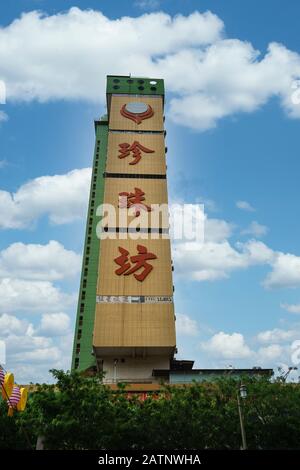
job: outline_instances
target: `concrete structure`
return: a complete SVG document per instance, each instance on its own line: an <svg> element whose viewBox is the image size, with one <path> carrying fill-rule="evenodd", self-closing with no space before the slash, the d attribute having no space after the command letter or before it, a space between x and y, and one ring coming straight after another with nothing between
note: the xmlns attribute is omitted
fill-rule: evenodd
<svg viewBox="0 0 300 470"><path fill-rule="evenodd" d="M156 378L160 377L161 381L175 385L188 384L194 382L212 382L222 377L229 377L238 380L242 380L244 376L253 377L266 377L271 378L273 374L273 370L259 367L255 367L248 369L237 369L233 368L221 369L193 369L193 361L176 361L176 364L172 364L170 369L162 370L154 370L153 374Z"/></svg>

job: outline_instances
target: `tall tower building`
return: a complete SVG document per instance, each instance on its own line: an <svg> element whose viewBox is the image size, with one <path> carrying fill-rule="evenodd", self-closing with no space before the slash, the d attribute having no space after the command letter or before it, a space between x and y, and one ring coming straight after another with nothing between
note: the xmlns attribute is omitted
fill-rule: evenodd
<svg viewBox="0 0 300 470"><path fill-rule="evenodd" d="M164 83L162 79L136 78L128 76L107 76L107 115L95 123L96 138L87 221L83 261L73 352L72 368L81 371L104 371L104 381L111 384L118 381L131 382L155 382L161 371L169 370L174 357L176 347L173 296L172 267L168 220L165 210L168 204L166 170L164 118Z"/></svg>
<svg viewBox="0 0 300 470"><path fill-rule="evenodd" d="M164 120L164 83L162 79L137 78L126 76L107 76L107 116L94 122L96 137L86 229L85 242L73 350L72 369L89 374L104 372L104 381L114 387L117 382L126 382L130 384L126 390L142 393L152 390L159 390L161 381L179 385L194 381L213 380L217 377L229 374L239 379L243 374L272 376L272 369L193 369L194 360L174 360L176 348L171 255L169 233Z"/></svg>

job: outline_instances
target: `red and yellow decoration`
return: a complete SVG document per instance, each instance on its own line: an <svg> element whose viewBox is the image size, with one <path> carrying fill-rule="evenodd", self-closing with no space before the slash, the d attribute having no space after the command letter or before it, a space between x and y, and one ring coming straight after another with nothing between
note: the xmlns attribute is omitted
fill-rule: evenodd
<svg viewBox="0 0 300 470"><path fill-rule="evenodd" d="M9 398L11 395L13 390L14 382L14 375L11 373L6 373L6 375L1 367L2 374L1 372L1 376L5 375L4 376L3 380L1 380L1 386L2 398L5 399Z"/></svg>
<svg viewBox="0 0 300 470"><path fill-rule="evenodd" d="M12 416L14 411L24 411L27 401L27 388L17 386L14 382L14 375L9 372L5 373L2 367L0 365L0 381L2 397L7 403L8 407L8 416Z"/></svg>

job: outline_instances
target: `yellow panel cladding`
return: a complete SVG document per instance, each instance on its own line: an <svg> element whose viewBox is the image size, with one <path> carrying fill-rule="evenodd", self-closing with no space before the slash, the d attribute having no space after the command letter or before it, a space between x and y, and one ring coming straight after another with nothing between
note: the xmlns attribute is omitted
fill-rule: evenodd
<svg viewBox="0 0 300 470"><path fill-rule="evenodd" d="M129 132L125 133L110 132L108 140L108 151L106 167L106 172L110 173L147 174L159 174L166 175L165 149L164 134L142 134ZM131 150L130 153L127 157L119 158L121 154L119 145L126 143L132 147L134 142L138 142L141 146L153 152L149 153L140 150L140 159L137 163L133 164L131 163L135 161Z"/></svg>
<svg viewBox="0 0 300 470"><path fill-rule="evenodd" d="M170 241L161 239L155 240L111 240L107 239L101 241L100 254L98 272L97 295L139 295L169 296L173 295L172 273L171 264ZM138 255L137 245L144 245L148 251L156 255L158 259L152 259L147 262L153 266L152 270L142 282L137 280L133 274L129 275L117 275L115 272L120 266L113 260L121 255L117 247L122 247L128 251L130 256ZM143 269L140 269L137 274L141 273Z"/></svg>
<svg viewBox="0 0 300 470"><path fill-rule="evenodd" d="M168 204L167 193L167 184L165 179L146 179L124 178L107 178L105 184L104 199L104 203L114 206L116 213L116 218L114 218L108 223L104 218L103 225L114 227L126 227L133 221L136 223L140 222L142 227L165 228L169 227L168 213L167 202ZM145 205L145 209L133 207L129 212L133 211L133 215L130 215L126 207L127 197L124 197L125 205L124 209L118 207L122 204L122 200L119 200L119 193L127 193L138 194L139 190L144 193L143 198L146 198L140 203ZM157 206L151 208L151 204L159 205L164 204L164 207L161 207L161 215L159 214ZM120 212L124 214L124 217L120 217ZM138 210L140 215L135 215ZM131 202L133 199L129 199Z"/></svg>
<svg viewBox="0 0 300 470"><path fill-rule="evenodd" d="M175 347L176 340L175 335L174 309L173 304L97 304L94 327L93 346L96 347Z"/></svg>
<svg viewBox="0 0 300 470"><path fill-rule="evenodd" d="M138 96L112 96L109 117L109 129L139 131L161 131L164 129L163 118L163 104L162 97ZM139 124L121 115L120 111L122 107L131 102L139 102L147 104L145 105L150 105L153 110L154 114L152 117L144 120Z"/></svg>

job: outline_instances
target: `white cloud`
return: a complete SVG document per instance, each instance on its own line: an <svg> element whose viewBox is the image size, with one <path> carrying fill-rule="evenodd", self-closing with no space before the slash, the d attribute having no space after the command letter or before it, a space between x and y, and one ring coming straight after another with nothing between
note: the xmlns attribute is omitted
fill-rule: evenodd
<svg viewBox="0 0 300 470"><path fill-rule="evenodd" d="M292 101L292 82L300 77L300 56L277 43L270 43L264 56L248 42L232 39L224 39L224 25L221 19L209 12L203 13L196 12L187 16L178 15L173 17L160 12L142 15L136 18L124 17L110 20L100 12L73 7L68 12L47 16L35 11L23 15L9 25L0 29L0 74L7 84L7 99L14 100L81 99L104 102L103 92L106 72L123 75L126 70L137 76L165 77L167 90L172 93L168 114L172 120L186 126L202 130L215 126L218 119L241 112L253 112L273 97L278 97L282 106L290 117L300 117L300 108Z"/></svg>
<svg viewBox="0 0 300 470"><path fill-rule="evenodd" d="M23 228L29 226L42 215L48 215L51 222L55 224L61 224L71 222L84 216L86 212L90 184L91 168L85 168L83 169L76 169L62 175L46 176L39 177L24 184L13 194L6 191L0 191L0 228Z"/></svg>
<svg viewBox="0 0 300 470"><path fill-rule="evenodd" d="M134 5L142 9L147 10L152 10L157 9L160 5L160 0L135 0Z"/></svg>
<svg viewBox="0 0 300 470"><path fill-rule="evenodd" d="M210 219L206 218L204 227L205 237L204 243L200 242L176 241L173 246L173 255L175 266L175 273L181 276L183 275L195 280L202 281L211 281L228 278L232 271L249 268L250 266L265 265L270 267L271 269L262 283L265 288L284 288L300 287L300 257L292 254L275 251L259 240L251 239L245 242L236 242L234 246L228 240L232 234L234 225L220 219ZM261 234L267 230L264 226L255 226L256 235Z"/></svg>
<svg viewBox="0 0 300 470"><path fill-rule="evenodd" d="M15 334L25 334L30 331L29 324L26 320L21 320L16 317L15 316L4 313L4 314L0 315L0 337L2 337L9 336L12 332Z"/></svg>
<svg viewBox="0 0 300 470"><path fill-rule="evenodd" d="M62 336L66 335L69 331L70 325L70 318L67 314L60 312L62 313L43 314L41 320L40 325L37 331L39 335L50 336Z"/></svg>
<svg viewBox="0 0 300 470"><path fill-rule="evenodd" d="M15 379L18 384L41 383L53 383L54 380L50 378L48 371L50 368L48 364L38 363L33 364L31 363L27 363L13 362L11 361L5 366L14 373Z"/></svg>
<svg viewBox="0 0 300 470"><path fill-rule="evenodd" d="M236 202L236 207L240 208L239 209L251 212L254 212L255 210L255 209L249 202L240 200Z"/></svg>
<svg viewBox="0 0 300 470"><path fill-rule="evenodd" d="M0 110L0 123L3 122L7 121L8 120L8 116L4 111Z"/></svg>
<svg viewBox="0 0 300 470"><path fill-rule="evenodd" d="M275 258L276 254L274 251L261 241L254 240L250 240L245 243L237 243L236 245L244 254L247 259L247 264L251 265L255 265L272 264Z"/></svg>
<svg viewBox="0 0 300 470"><path fill-rule="evenodd" d="M205 334L209 334L208 339L199 343L199 348L201 352L199 367L218 368L234 368L238 367L245 368L252 368L253 366L277 369L284 364L293 365L299 365L300 349L299 323L286 330L276 328L269 331L262 331L252 338L246 337L241 333L236 332L230 333L222 331L215 333L207 330ZM183 343L188 355L195 354L191 345L191 341Z"/></svg>
<svg viewBox="0 0 300 470"><path fill-rule="evenodd" d="M54 312L66 307L75 303L77 296L74 294L65 294L57 287L53 286L53 284L47 281L31 281L19 279L3 278L5 279L0 280L0 296L1 300L0 311L4 312L21 311L27 311L38 312L49 311Z"/></svg>
<svg viewBox="0 0 300 470"><path fill-rule="evenodd" d="M291 304L281 303L281 308L282 308L289 312L289 313L300 314L300 304Z"/></svg>
<svg viewBox="0 0 300 470"><path fill-rule="evenodd" d="M42 349L37 348L31 351L27 351L20 353L16 353L11 355L11 359L19 363L24 363L28 362L35 363L43 363L44 367L48 363L51 367L55 362L60 359L61 353L58 347L55 346L47 348L40 348Z"/></svg>
<svg viewBox="0 0 300 470"><path fill-rule="evenodd" d="M256 221L252 221L251 223L246 229L242 230L241 234L246 235L251 235L258 238L263 236L267 234L269 228L264 225L260 224Z"/></svg>
<svg viewBox="0 0 300 470"><path fill-rule="evenodd" d="M291 117L299 117L300 111L292 101L292 90L291 85L295 77L300 76L300 56L290 51L280 44L274 43L269 44L267 53L264 57L260 57L260 53L254 49L250 43L229 39L217 42L206 49L180 52L171 57L160 61L161 69L164 76L168 77L168 68L172 71L178 69L180 63L185 63L184 70L188 69L189 73L187 79L181 83L182 97L171 100L171 114L175 121L196 129L207 129L215 126L218 119L241 112L253 112L263 105L273 96L279 97L281 104ZM197 83L191 83L190 76L197 77ZM175 81L176 85L183 74ZM167 64L164 71L164 60Z"/></svg>
<svg viewBox="0 0 300 470"><path fill-rule="evenodd" d="M261 332L257 335L257 339L259 342L266 343L276 343L281 342L288 341L294 338L298 335L299 332L296 329L292 330L285 330L277 328L276 328L272 330L268 330Z"/></svg>
<svg viewBox="0 0 300 470"><path fill-rule="evenodd" d="M239 359L252 357L253 353L245 342L245 340L242 334L238 333L227 334L223 332L219 332L210 338L210 340L201 344L202 349L212 355L225 359Z"/></svg>
<svg viewBox="0 0 300 470"><path fill-rule="evenodd" d="M18 354L20 357L23 353L28 351L33 352L37 349L45 349L51 347L53 342L51 338L47 338L42 336L35 336L31 333L25 333L24 335L10 334L5 340L7 347L8 357L17 357L14 355Z"/></svg>
<svg viewBox="0 0 300 470"><path fill-rule="evenodd" d="M267 276L264 282L264 286L267 288L288 287L300 287L300 257L292 254L279 252L276 257L272 265L272 270Z"/></svg>
<svg viewBox="0 0 300 470"><path fill-rule="evenodd" d="M7 83L7 98L26 100L37 99L42 101L50 99L81 99L98 100L103 93L106 72L124 74L124 70L141 75L146 75L159 69L158 65L154 62L154 58L164 55L174 54L178 49L206 45L219 39L223 26L222 21L215 15L208 13L201 14L196 12L186 17L179 15L173 18L163 13L146 14L136 18L125 17L111 20L98 11L88 10L83 11L73 6L68 12L47 16L35 11L23 15L8 26L0 30L0 64L6 64L0 70L0 74ZM12 60L12 52L20 57L19 61ZM95 57L101 57L98 62Z"/></svg>
<svg viewBox="0 0 300 470"><path fill-rule="evenodd" d="M253 240L246 243L238 243L236 248L231 246L228 240L217 242L207 242L203 244L184 242L175 244L173 250L173 255L176 269L175 272L179 274L188 274L190 278L201 281L223 279L228 277L232 271L246 268L252 265L257 265L269 263L273 257L273 252L266 245L261 242Z"/></svg>
<svg viewBox="0 0 300 470"><path fill-rule="evenodd" d="M198 327L198 325L196 321L185 314L176 314L176 331L178 335L189 336L197 336L199 332Z"/></svg>
<svg viewBox="0 0 300 470"><path fill-rule="evenodd" d="M67 314L60 311L61 308L73 307L77 299L77 294L67 294L47 280L60 280L77 273L80 266L80 257L72 251L65 250L63 246L55 241L51 241L46 245L40 245L17 243L0 252L0 277L5 276L0 281L0 312L4 312L0 317L0 338L6 347L6 367L14 371L17 380L27 384L29 380L42 381L49 379L48 369L53 368L69 368L71 351L70 339L73 335L70 328L70 318ZM35 313L37 318L41 315L40 321L29 322L23 315ZM23 316L18 317L8 312L17 312Z"/></svg>
<svg viewBox="0 0 300 470"><path fill-rule="evenodd" d="M4 81L2 80L0 80L0 104L6 104L6 85Z"/></svg>
<svg viewBox="0 0 300 470"><path fill-rule="evenodd" d="M206 242L220 242L225 240L230 237L234 229L234 225L226 221L221 219L217 219L209 218L205 217L204 226L204 238Z"/></svg>
<svg viewBox="0 0 300 470"><path fill-rule="evenodd" d="M175 264L175 272L179 274L179 275L186 274L191 278L198 281L222 279L227 277L232 270L245 267L245 262L242 255L232 248L228 241L218 243L210 242L203 244L178 243L174 247L173 252L173 256Z"/></svg>
<svg viewBox="0 0 300 470"><path fill-rule="evenodd" d="M284 352L284 348L281 346L277 344L272 344L270 345L259 349L257 354L258 356L258 360L264 362L266 362L270 364L270 361L273 361L277 359L281 358Z"/></svg>
<svg viewBox="0 0 300 470"><path fill-rule="evenodd" d="M70 330L70 319L66 314L61 313L53 314L44 314L36 328L26 318L21 320L12 315L4 314L0 316L0 338L3 339L7 350L6 365L7 369L12 370L18 383L27 383L31 381L35 382L49 380L48 370L51 368L62 368L66 369L70 367L70 359L72 347L73 334Z"/></svg>
<svg viewBox="0 0 300 470"><path fill-rule="evenodd" d="M0 363L1 365L5 365L6 363L6 345L4 341L0 339Z"/></svg>
<svg viewBox="0 0 300 470"><path fill-rule="evenodd" d="M199 203L204 205L204 209L205 211L214 212L218 212L218 207L215 201L209 198L207 198L203 196L197 196L196 201L194 202Z"/></svg>
<svg viewBox="0 0 300 470"><path fill-rule="evenodd" d="M57 241L52 240L46 245L34 244L14 243L0 252L0 277L13 277L25 279L42 280L59 280L74 276L79 272L81 263L81 257L71 250L67 250Z"/></svg>
<svg viewBox="0 0 300 470"><path fill-rule="evenodd" d="M271 367L276 370L281 369L280 375L287 373L288 379L298 381L298 377L299 373L295 374L288 368L291 366L299 365L299 343L300 345L299 336L299 329L297 324L293 335L289 330L286 330L285 334L276 333L270 336L270 341L266 342L271 343L258 349L256 353L256 360L258 364L268 367ZM271 340L274 339L274 342Z"/></svg>

